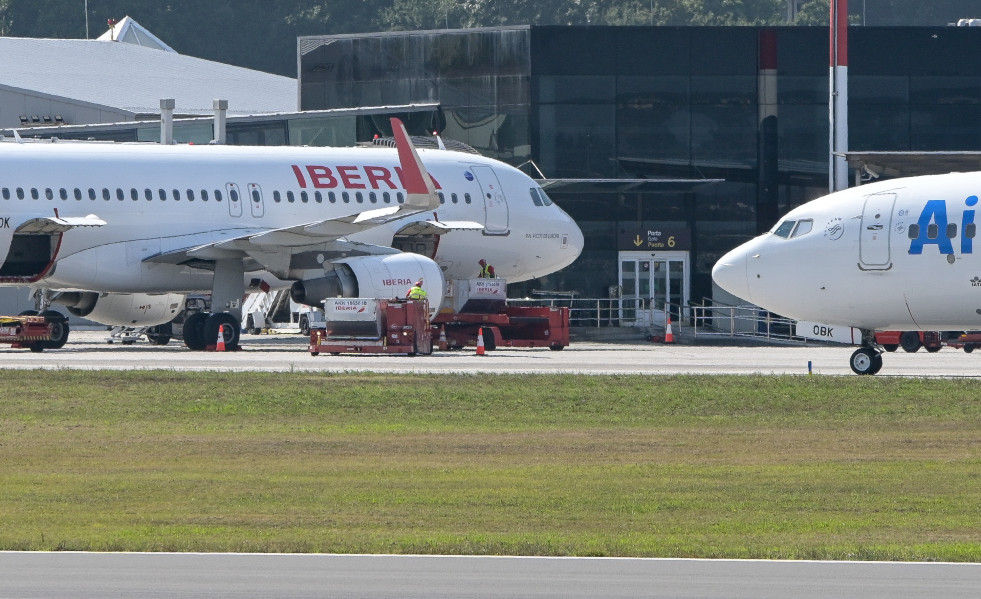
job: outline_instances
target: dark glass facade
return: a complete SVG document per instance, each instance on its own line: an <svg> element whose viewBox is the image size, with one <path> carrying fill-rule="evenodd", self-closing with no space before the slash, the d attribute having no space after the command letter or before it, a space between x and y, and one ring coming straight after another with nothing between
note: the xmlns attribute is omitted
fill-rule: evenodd
<svg viewBox="0 0 981 599"><path fill-rule="evenodd" d="M768 29L776 39L776 95L775 134L760 133L760 27L516 27L300 38L298 46L302 110L434 103L439 109L414 115L408 127L419 135L433 129L539 176L527 162L532 161L548 179L722 178L725 182L664 191L648 186L630 192L616 186L587 193L555 191L550 195L578 221L586 236L586 248L576 265L541 280L517 286L518 295L536 289L575 291L586 297L603 297L616 282L623 230L640 223L688 232L693 301L711 295L710 268L722 253L774 223L787 210L828 192L828 31L824 28L791 27ZM981 28L851 28L849 32L849 146L852 151L941 150L981 150ZM360 140L388 132L385 117L362 117L356 132ZM771 156L776 167L762 167Z"/></svg>

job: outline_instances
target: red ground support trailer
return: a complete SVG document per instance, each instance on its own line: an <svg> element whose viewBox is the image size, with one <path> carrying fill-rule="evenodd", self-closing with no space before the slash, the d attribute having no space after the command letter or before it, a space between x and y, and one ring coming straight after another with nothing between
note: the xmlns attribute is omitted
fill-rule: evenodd
<svg viewBox="0 0 981 599"><path fill-rule="evenodd" d="M45 316L35 315L23 315L19 316L0 316L0 343L10 343L12 348L27 348L34 352L40 352L46 349L56 349L62 347L67 340L69 331L67 320L62 316L49 318Z"/></svg>
<svg viewBox="0 0 981 599"><path fill-rule="evenodd" d="M433 339L440 339L441 334L445 335L447 348L461 348L467 346L476 346L478 334L482 328L485 349L492 350L498 347L548 347L553 350L560 350L570 344L569 308L510 306L506 305L505 281L501 279L471 279L453 281L453 295L446 298L453 310L438 314L433 320Z"/></svg>
<svg viewBox="0 0 981 599"><path fill-rule="evenodd" d="M881 331L874 334L876 341L884 347L887 351L891 352L901 347L908 352L916 352L922 347L926 348L928 352L935 352L940 350L943 344L942 336L940 332L934 331Z"/></svg>
<svg viewBox="0 0 981 599"><path fill-rule="evenodd" d="M433 346L428 302L424 300L331 298L325 301L325 328L311 328L309 350L313 357L323 353L337 354L344 353L428 355L432 353Z"/></svg>
<svg viewBox="0 0 981 599"><path fill-rule="evenodd" d="M971 353L976 349L981 348L981 332L974 331L961 334L956 339L948 340L947 345L954 348L961 348L967 353Z"/></svg>

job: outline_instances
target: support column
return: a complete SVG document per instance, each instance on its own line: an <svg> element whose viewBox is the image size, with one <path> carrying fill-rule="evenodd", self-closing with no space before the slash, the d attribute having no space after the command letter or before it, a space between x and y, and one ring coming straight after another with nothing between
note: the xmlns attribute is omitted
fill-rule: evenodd
<svg viewBox="0 0 981 599"><path fill-rule="evenodd" d="M772 29L762 29L759 33L758 109L757 200L757 233L762 233L770 229L776 222L779 216L778 209L779 192L778 183L778 119L777 68L777 32Z"/></svg>
<svg viewBox="0 0 981 599"><path fill-rule="evenodd" d="M244 264L241 258L215 260L215 270L212 293L212 304L211 309L212 313L228 312L241 322L242 316L242 300L245 289Z"/></svg>
<svg viewBox="0 0 981 599"><path fill-rule="evenodd" d="M216 99L213 101L214 113L213 138L215 143L221 145L226 144L226 118L228 106L228 100Z"/></svg>
<svg viewBox="0 0 981 599"><path fill-rule="evenodd" d="M160 143L164 145L173 145L173 117L176 103L174 99L160 99L161 119Z"/></svg>
<svg viewBox="0 0 981 599"><path fill-rule="evenodd" d="M833 192L848 188L848 169L846 157L835 155L848 151L848 142L847 31L848 25L847 14L848 0L831 0L830 35L830 89L829 108L830 116L829 139L829 190Z"/></svg>

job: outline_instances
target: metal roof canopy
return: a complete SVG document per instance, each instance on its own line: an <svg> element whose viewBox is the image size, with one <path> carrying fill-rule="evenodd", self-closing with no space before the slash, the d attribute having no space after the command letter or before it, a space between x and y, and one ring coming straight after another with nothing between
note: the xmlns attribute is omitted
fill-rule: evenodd
<svg viewBox="0 0 981 599"><path fill-rule="evenodd" d="M981 151L872 151L870 152L847 152L839 154L847 159L849 166L875 178L882 177L892 178L944 173L981 171Z"/></svg>
<svg viewBox="0 0 981 599"><path fill-rule="evenodd" d="M592 193L667 193L692 192L702 186L720 183L726 179L535 179L544 190L552 192L585 194Z"/></svg>

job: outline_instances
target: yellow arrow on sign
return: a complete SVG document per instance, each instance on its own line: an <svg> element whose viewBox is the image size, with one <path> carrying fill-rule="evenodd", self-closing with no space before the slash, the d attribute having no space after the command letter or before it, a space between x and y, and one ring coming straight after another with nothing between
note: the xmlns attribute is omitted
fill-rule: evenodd
<svg viewBox="0 0 981 599"><path fill-rule="evenodd" d="M635 238L634 242L635 246L639 247L639 246L643 245L644 242L639 234Z"/></svg>

